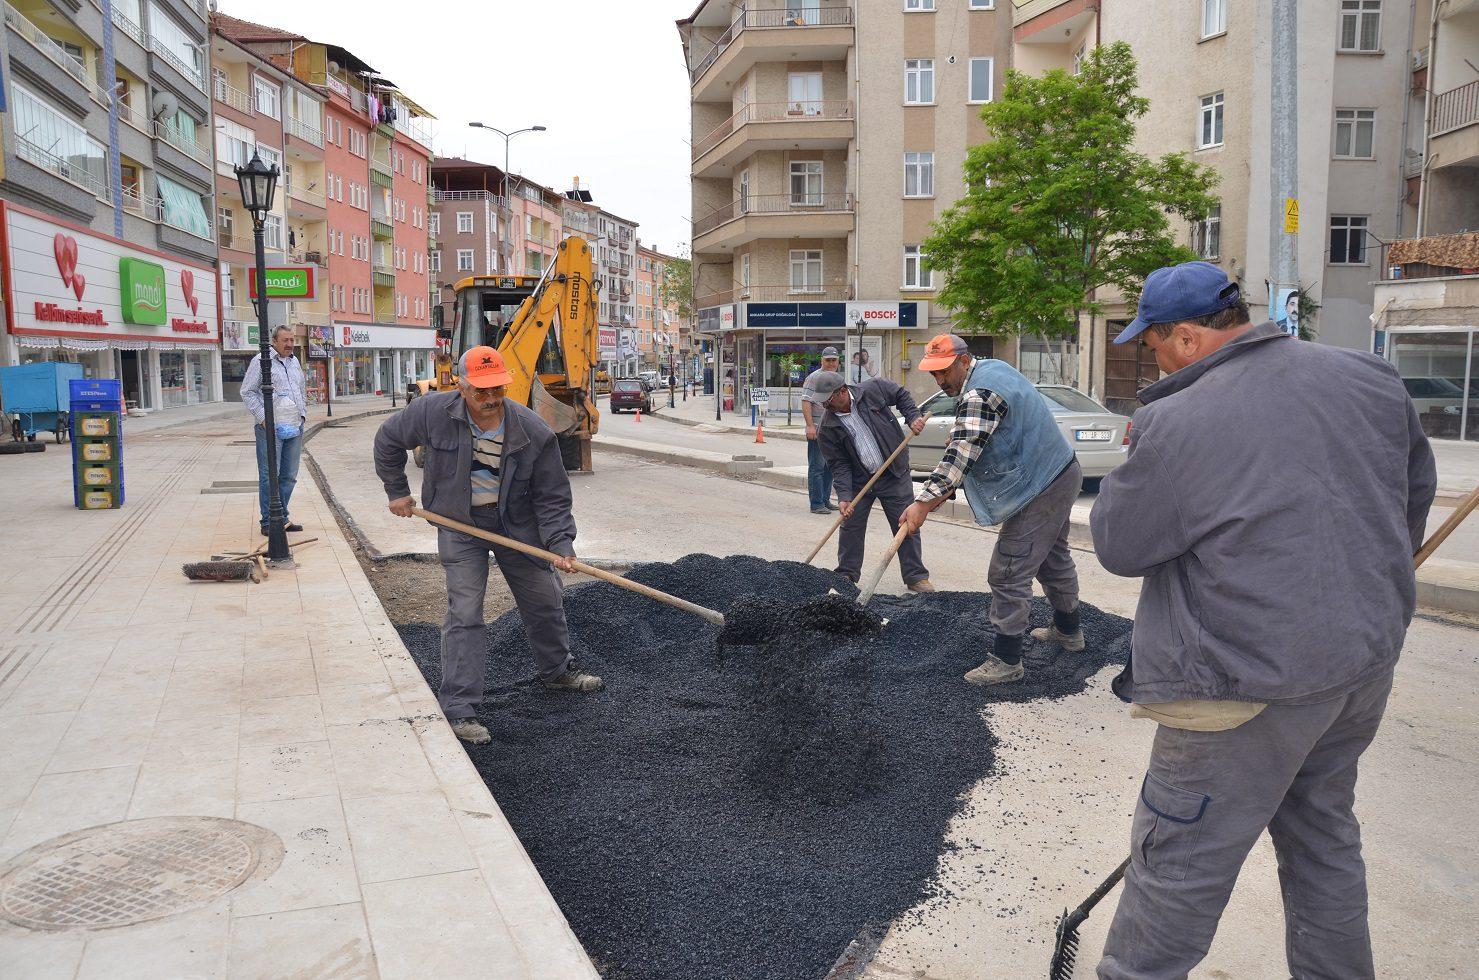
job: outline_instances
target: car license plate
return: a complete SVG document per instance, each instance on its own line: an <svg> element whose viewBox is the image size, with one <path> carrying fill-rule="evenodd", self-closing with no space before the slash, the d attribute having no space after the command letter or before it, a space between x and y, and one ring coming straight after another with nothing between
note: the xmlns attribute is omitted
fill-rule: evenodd
<svg viewBox="0 0 1479 980"><path fill-rule="evenodd" d="M1075 434L1076 440L1082 442L1107 442L1111 440L1113 432L1109 430L1076 429Z"/></svg>

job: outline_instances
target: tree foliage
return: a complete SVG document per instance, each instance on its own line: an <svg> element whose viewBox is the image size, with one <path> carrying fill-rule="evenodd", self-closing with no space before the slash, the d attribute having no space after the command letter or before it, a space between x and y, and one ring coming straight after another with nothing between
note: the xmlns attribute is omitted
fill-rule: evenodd
<svg viewBox="0 0 1479 980"><path fill-rule="evenodd" d="M685 320L692 317L695 311L693 298L691 258L685 254L666 260L659 288L663 305L674 304L679 316Z"/></svg>
<svg viewBox="0 0 1479 980"><path fill-rule="evenodd" d="M1150 102L1137 94L1136 63L1128 44L1120 42L1094 50L1074 76L1058 69L1038 78L1009 70L1001 97L983 106L981 115L992 139L969 150L965 165L967 194L941 215L924 247L933 268L943 273L945 284L939 295L964 332L1076 337L1080 315L1102 313L1095 291L1112 285L1133 299L1146 275L1158 267L1195 258L1189 249L1174 242L1168 215L1194 222L1205 216L1217 200L1210 194L1218 175L1177 152L1153 160L1133 150L1137 120L1147 112Z"/></svg>

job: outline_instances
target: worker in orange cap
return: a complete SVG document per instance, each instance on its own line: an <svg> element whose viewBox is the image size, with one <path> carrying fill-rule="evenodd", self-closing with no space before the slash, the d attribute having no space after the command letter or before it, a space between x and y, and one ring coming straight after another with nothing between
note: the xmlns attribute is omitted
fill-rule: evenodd
<svg viewBox="0 0 1479 980"><path fill-rule="evenodd" d="M383 424L375 437L375 468L385 487L393 515L410 518L415 505L405 473L407 452L417 446L426 447L422 492L424 509L561 555L554 567L573 573L575 527L571 489L554 431L533 410L505 399L505 388L512 380L499 351L482 345L466 351L459 366L459 391L419 396ZM602 689L602 680L573 664L560 580L550 563L454 530L438 527L438 551L447 579L448 609L441 632L442 681L438 693L439 704L458 737L474 744L488 743L491 736L475 715L482 700L487 650L483 612L491 551L516 601L545 688L583 693Z"/></svg>
<svg viewBox="0 0 1479 980"><path fill-rule="evenodd" d="M979 525L1000 526L987 576L992 596L990 618L995 634L992 651L984 663L964 675L968 682L982 686L1019 681L1025 674L1021 655L1028 626L1033 578L1039 580L1054 611L1053 625L1032 630L1032 639L1079 652L1085 647L1079 620L1077 571L1068 546L1070 510L1081 489L1082 474L1073 451L1056 424L1043 396L1023 375L1001 360L973 358L964 338L943 333L930 340L918 367L931 373L942 391L957 398L955 422L943 458L901 518L916 533L933 510L961 488Z"/></svg>

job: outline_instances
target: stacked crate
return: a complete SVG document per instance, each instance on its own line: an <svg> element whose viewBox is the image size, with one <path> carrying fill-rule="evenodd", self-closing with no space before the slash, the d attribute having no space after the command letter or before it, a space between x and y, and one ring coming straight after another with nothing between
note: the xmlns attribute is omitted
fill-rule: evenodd
<svg viewBox="0 0 1479 980"><path fill-rule="evenodd" d="M116 379L70 380L70 429L73 451L74 503L80 510L118 509L124 503L124 481L121 424L122 419L121 382Z"/></svg>

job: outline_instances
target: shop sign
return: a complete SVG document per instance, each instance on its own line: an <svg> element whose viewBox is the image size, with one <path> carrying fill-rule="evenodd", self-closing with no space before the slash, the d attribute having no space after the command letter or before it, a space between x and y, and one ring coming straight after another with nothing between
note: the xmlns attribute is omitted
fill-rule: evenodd
<svg viewBox="0 0 1479 980"><path fill-rule="evenodd" d="M332 334L336 347L351 349L418 349L431 350L437 346L437 331L430 328L351 323L340 322L334 325Z"/></svg>
<svg viewBox="0 0 1479 980"><path fill-rule="evenodd" d="M598 327L598 347L600 359L611 360L616 358L618 345L618 337L616 327Z"/></svg>
<svg viewBox="0 0 1479 980"><path fill-rule="evenodd" d="M126 322L138 324L160 325L166 322L165 280L163 267L156 263L133 257L124 257L119 259L119 273L123 318Z"/></svg>
<svg viewBox="0 0 1479 980"><path fill-rule="evenodd" d="M8 246L3 267L12 302L6 310L6 325L11 333L82 337L106 340L110 337L151 338L166 341L181 339L214 342L220 339L215 272L141 249L107 235L69 226L8 202L1 202Z"/></svg>
<svg viewBox="0 0 1479 980"><path fill-rule="evenodd" d="M920 325L919 302L885 303L800 302L796 303L748 303L745 307L745 327L752 329L910 329Z"/></svg>
<svg viewBox="0 0 1479 980"><path fill-rule="evenodd" d="M281 266L265 268L267 299L298 300L315 299L315 266ZM248 269L249 295L254 301L257 297L257 280L256 269Z"/></svg>

